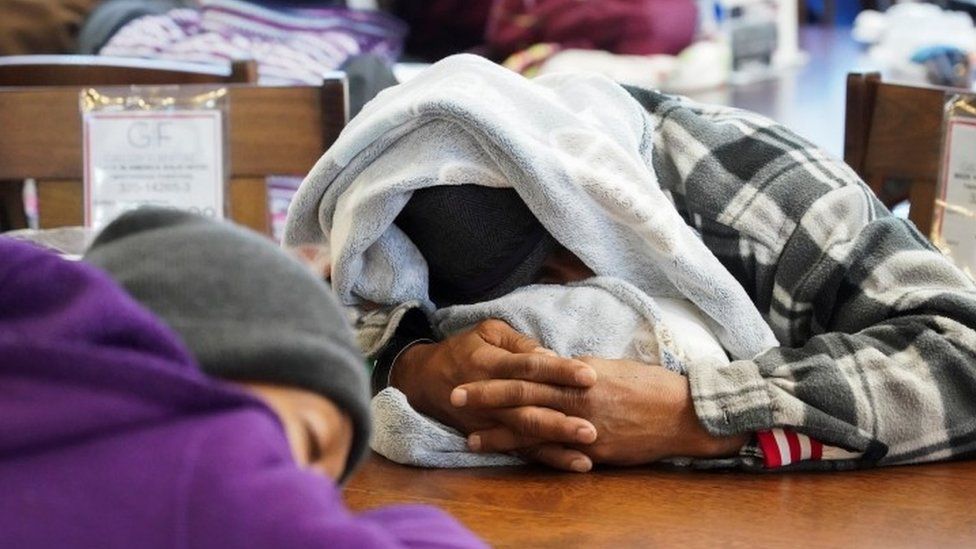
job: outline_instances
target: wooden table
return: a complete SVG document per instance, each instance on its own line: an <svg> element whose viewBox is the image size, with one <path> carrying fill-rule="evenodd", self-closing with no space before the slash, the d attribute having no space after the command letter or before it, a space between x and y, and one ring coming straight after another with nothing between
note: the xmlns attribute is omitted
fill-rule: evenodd
<svg viewBox="0 0 976 549"><path fill-rule="evenodd" d="M501 547L730 547L976 547L976 461L836 473L774 474L750 474L734 472L697 472L653 467L606 469L583 475L551 471L534 467L457 470L425 470L397 465L374 454L344 490L348 504L357 511L402 502L433 504L445 509L494 546Z"/></svg>

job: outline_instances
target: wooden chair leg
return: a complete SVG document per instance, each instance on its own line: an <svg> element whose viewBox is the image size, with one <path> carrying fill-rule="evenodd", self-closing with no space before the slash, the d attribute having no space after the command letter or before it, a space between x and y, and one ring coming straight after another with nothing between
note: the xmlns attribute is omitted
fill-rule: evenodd
<svg viewBox="0 0 976 549"><path fill-rule="evenodd" d="M932 237L932 233L934 214L936 186L934 181L917 181L911 185L909 196L910 205L909 214L909 218L916 226L921 233L928 238Z"/></svg>
<svg viewBox="0 0 976 549"><path fill-rule="evenodd" d="M230 218L236 222L263 234L270 235L270 224L268 208L268 198L265 177L257 178L236 178L231 181L230 190Z"/></svg>
<svg viewBox="0 0 976 549"><path fill-rule="evenodd" d="M889 209L891 206L885 199L886 194L885 191L885 178L880 175L875 175L868 177L866 182L874 193Z"/></svg>
<svg viewBox="0 0 976 549"><path fill-rule="evenodd" d="M44 228L50 228L70 226L80 226L84 223L83 200L83 185L81 181L71 180L46 180L37 182L38 193L39 227Z"/></svg>
<svg viewBox="0 0 976 549"><path fill-rule="evenodd" d="M28 226L26 215L24 210L23 195L23 181L0 181L0 231L4 231L27 228Z"/></svg>
<svg viewBox="0 0 976 549"><path fill-rule="evenodd" d="M255 84L258 80L258 67L256 61L252 59L247 59L243 60L236 60L232 62L231 69L231 74L230 81L234 83Z"/></svg>
<svg viewBox="0 0 976 549"><path fill-rule="evenodd" d="M877 88L881 80L880 72L858 73L849 74L846 82L844 152L844 161L857 173L865 179L865 163L870 132L872 124Z"/></svg>

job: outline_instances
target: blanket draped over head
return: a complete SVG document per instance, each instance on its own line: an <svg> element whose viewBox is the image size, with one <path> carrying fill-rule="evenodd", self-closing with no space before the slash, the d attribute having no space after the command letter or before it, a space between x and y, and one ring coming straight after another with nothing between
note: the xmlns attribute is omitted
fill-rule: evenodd
<svg viewBox="0 0 976 549"><path fill-rule="evenodd" d="M703 312L707 325L734 359L749 358L778 343L744 290L682 219L660 187L650 161L656 121L618 85L600 76L550 75L531 81L476 56L460 55L443 60L409 82L384 91L355 118L307 176L289 212L284 243L294 245L328 241L332 255L332 283L341 300L349 306L368 302L391 305L418 300L431 315L435 307L429 298L427 265L418 250L393 222L415 189L441 185L471 184L514 189L550 234L598 275L621 279L651 296L689 299Z"/></svg>

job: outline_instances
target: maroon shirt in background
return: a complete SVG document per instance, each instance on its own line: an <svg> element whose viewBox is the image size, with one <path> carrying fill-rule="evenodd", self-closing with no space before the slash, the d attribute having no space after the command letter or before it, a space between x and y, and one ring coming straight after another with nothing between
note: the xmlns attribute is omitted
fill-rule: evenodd
<svg viewBox="0 0 976 549"><path fill-rule="evenodd" d="M693 0L495 0L487 30L487 42L493 54L504 57L538 43L555 43L566 48L597 49L619 54L641 55L660 54L676 54L693 42L697 24L697 8Z"/></svg>
<svg viewBox="0 0 976 549"><path fill-rule="evenodd" d="M399 0L394 11L410 28L405 51L410 56L433 62L454 53L469 52L480 53L499 61L518 51L539 43L556 43L565 48L598 49L613 53L638 55L661 54L676 54L692 43L696 31L698 15L694 0Z"/></svg>

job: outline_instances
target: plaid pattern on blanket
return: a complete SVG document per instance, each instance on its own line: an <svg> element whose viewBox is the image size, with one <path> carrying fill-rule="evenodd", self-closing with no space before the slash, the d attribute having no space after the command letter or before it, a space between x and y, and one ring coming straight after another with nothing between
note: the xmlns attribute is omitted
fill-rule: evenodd
<svg viewBox="0 0 976 549"><path fill-rule="evenodd" d="M976 287L907 221L893 217L848 167L785 128L755 114L724 107L706 106L640 89L628 89L650 114L655 136L652 161L662 188L668 191L685 221L698 230L707 246L744 287L783 345L724 369L696 369L689 372L696 409L701 421L716 435L789 427L828 444L863 453L859 461L804 462L804 468L838 468L945 460L971 455L976 451L976 327Z"/></svg>

